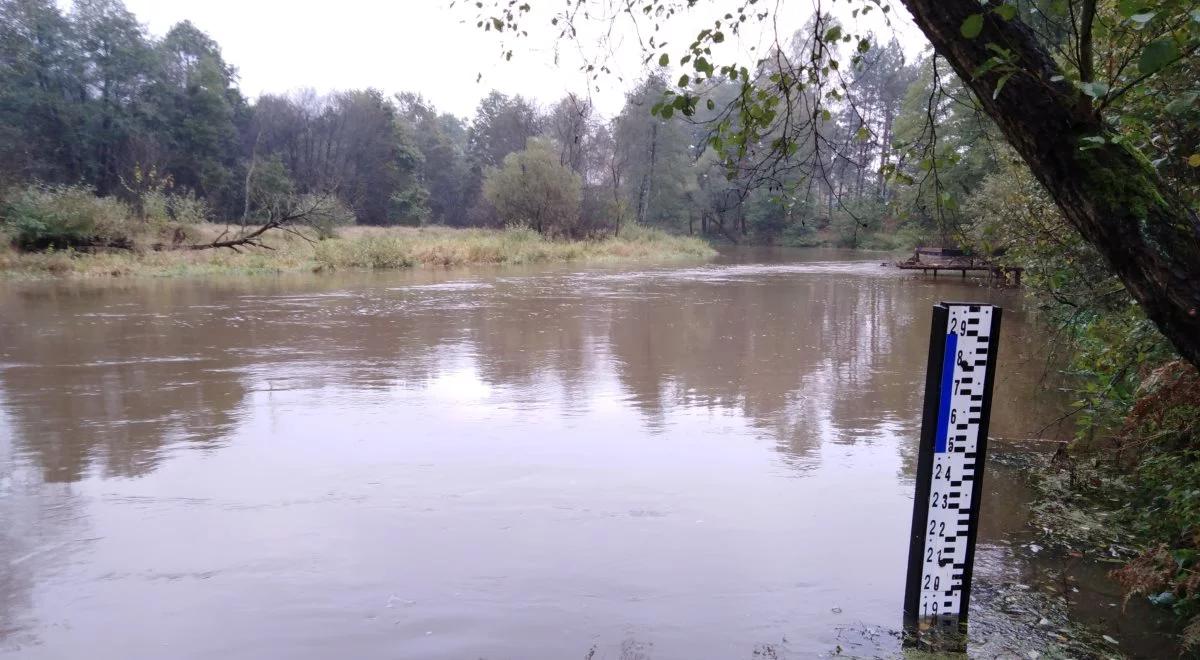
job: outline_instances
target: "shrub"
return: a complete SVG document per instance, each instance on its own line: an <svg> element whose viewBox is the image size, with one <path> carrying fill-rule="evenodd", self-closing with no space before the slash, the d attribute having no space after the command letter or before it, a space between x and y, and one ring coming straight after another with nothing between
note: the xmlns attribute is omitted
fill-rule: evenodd
<svg viewBox="0 0 1200 660"><path fill-rule="evenodd" d="M291 203L295 206L288 213L304 213L295 223L309 227L316 231L319 239L323 240L336 237L336 227L351 225L356 222L356 217L353 211L337 197L330 195L304 195L296 197Z"/></svg>
<svg viewBox="0 0 1200 660"><path fill-rule="evenodd" d="M501 167L488 169L484 183L484 195L506 225L527 225L546 235L574 235L580 217L581 195L581 180L575 173L559 164L558 158L550 144L539 140L531 140L527 149L507 155Z"/></svg>
<svg viewBox="0 0 1200 660"><path fill-rule="evenodd" d="M430 217L429 200L429 192L422 186L414 185L393 193L388 200L388 218L391 224L411 226L419 226L425 224Z"/></svg>
<svg viewBox="0 0 1200 660"><path fill-rule="evenodd" d="M0 209L0 226L16 245L27 250L58 248L100 246L131 247L132 243L130 213L128 206L115 198L95 196L91 190L82 186L31 186L9 193Z"/></svg>
<svg viewBox="0 0 1200 660"><path fill-rule="evenodd" d="M153 191L145 195L143 199L143 207L146 217L159 223L174 222L185 224L195 224L207 222L211 219L211 211L206 201L191 193L179 194L157 191Z"/></svg>

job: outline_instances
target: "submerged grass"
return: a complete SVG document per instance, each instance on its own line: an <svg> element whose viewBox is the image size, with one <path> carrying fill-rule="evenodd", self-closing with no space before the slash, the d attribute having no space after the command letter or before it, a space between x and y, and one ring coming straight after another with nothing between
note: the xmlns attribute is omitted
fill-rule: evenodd
<svg viewBox="0 0 1200 660"><path fill-rule="evenodd" d="M71 277L176 276L219 274L258 274L311 270L382 269L483 264L529 264L574 261L658 260L701 259L716 255L714 250L702 240L639 227L626 229L621 236L579 241L550 240L528 229L389 228L355 227L341 229L338 237L310 243L296 236L277 232L266 241L272 250L245 248L239 253L228 249L195 251L111 250L83 252L68 249L27 252L0 246L0 277L17 278ZM195 225L199 237L212 237L224 231L223 225Z"/></svg>

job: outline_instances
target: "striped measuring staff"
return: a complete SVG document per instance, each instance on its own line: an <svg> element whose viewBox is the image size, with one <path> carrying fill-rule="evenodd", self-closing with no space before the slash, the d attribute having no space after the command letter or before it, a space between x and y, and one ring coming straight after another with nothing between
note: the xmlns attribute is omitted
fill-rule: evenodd
<svg viewBox="0 0 1200 660"><path fill-rule="evenodd" d="M964 648L988 429L1002 309L986 304L945 302L934 306L917 472L904 609L905 642L910 645L926 645L945 651Z"/></svg>

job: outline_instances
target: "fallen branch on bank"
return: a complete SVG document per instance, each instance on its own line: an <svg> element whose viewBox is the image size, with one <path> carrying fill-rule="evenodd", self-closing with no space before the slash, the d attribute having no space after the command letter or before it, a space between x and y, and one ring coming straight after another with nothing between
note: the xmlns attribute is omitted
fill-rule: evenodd
<svg viewBox="0 0 1200 660"><path fill-rule="evenodd" d="M242 247L254 247L269 250L275 249L261 241L269 231L278 230L292 234L311 244L316 244L313 239L296 228L300 226L315 226L328 219L336 212L336 207L330 204L335 201L331 193L306 197L300 200L291 199L286 203L272 208L267 218L263 223L247 233L244 225L232 238L227 238L231 231L228 226L221 234L211 241L202 243L183 243L184 235L177 231L173 244L155 244L152 248L157 251L178 250L190 250L194 251L226 248L240 253Z"/></svg>

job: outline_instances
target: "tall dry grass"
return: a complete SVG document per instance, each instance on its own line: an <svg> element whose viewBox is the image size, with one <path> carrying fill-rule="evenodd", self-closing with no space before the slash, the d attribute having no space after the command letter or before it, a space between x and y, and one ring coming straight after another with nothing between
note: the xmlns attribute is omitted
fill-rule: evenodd
<svg viewBox="0 0 1200 660"><path fill-rule="evenodd" d="M271 249L243 248L240 253L228 249L193 251L189 250L109 249L86 252L71 250L22 251L0 244L0 275L12 278L206 275L211 274L252 274L315 270L385 269L482 264L529 264L570 261L658 261L707 258L716 254L708 244L696 238L671 235L658 230L635 227L624 230L619 238L573 241L548 240L530 229L457 229L441 227L403 228L350 227L338 229L338 237L311 243L289 233L273 232L265 242ZM202 242L217 237L227 227L215 224L189 224L189 242Z"/></svg>
<svg viewBox="0 0 1200 660"><path fill-rule="evenodd" d="M549 240L529 229L490 230L486 229L414 228L379 229L359 227L343 231L343 238L317 243L314 257L319 265L328 268L401 268L419 266L448 266L474 264L525 264L582 260L707 258L716 253L706 243L694 238L674 236L657 230L641 229L630 231L618 238L578 241Z"/></svg>

